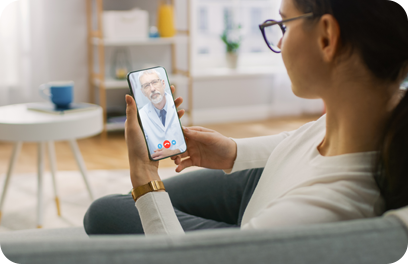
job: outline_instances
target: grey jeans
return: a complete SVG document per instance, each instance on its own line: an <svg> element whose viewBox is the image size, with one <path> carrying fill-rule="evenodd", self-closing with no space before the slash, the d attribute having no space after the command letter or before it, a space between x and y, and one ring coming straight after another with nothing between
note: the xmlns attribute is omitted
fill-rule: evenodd
<svg viewBox="0 0 408 264"><path fill-rule="evenodd" d="M236 228L240 226L243 214L256 187L264 168L260 168L236 172L228 175L219 170L200 170L182 174L163 181L167 192L168 192L176 214L184 230L188 231L204 229L229 228ZM103 197L93 202L87 211L84 218L84 227L88 235L105 234L142 234L143 230L138 212L134 202L130 194L126 195L111 195Z"/></svg>

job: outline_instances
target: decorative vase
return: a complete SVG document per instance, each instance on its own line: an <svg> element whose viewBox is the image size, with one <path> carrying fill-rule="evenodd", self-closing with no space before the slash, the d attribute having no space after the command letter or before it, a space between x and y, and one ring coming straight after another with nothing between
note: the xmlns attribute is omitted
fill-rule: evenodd
<svg viewBox="0 0 408 264"><path fill-rule="evenodd" d="M238 65L238 53L234 52L227 52L226 54L226 58L228 67L232 69L236 69Z"/></svg>
<svg viewBox="0 0 408 264"><path fill-rule="evenodd" d="M129 58L130 60L130 55L128 50L124 48L117 48L115 51L113 58L112 69L112 74L115 79L122 80L126 79L127 75L131 68Z"/></svg>
<svg viewBox="0 0 408 264"><path fill-rule="evenodd" d="M157 26L160 37L172 37L174 36L176 32L174 23L174 19L173 6L169 4L165 4L162 2L160 2L158 10L158 16Z"/></svg>

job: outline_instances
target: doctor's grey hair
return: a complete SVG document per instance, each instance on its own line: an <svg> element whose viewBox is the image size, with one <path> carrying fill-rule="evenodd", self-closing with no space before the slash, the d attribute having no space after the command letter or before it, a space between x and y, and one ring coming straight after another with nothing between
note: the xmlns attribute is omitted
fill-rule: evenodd
<svg viewBox="0 0 408 264"><path fill-rule="evenodd" d="M146 75L155 74L159 77L160 80L161 78L160 73L154 69L151 69L143 71L139 74L138 78L140 83L141 86L141 84L140 80L142 76Z"/></svg>

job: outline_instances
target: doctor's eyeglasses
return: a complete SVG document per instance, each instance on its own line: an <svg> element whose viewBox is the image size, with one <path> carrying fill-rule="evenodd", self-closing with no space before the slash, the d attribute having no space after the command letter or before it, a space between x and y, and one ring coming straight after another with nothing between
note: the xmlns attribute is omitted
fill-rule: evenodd
<svg viewBox="0 0 408 264"><path fill-rule="evenodd" d="M283 24L285 23L299 19L304 18L308 18L313 16L313 13L307 13L307 14L300 16L280 21L271 20L267 20L259 26L260 29L262 33L264 39L267 45L272 51L276 53L280 53L281 51L279 47L278 48L278 44L282 38L286 31L286 26Z"/></svg>
<svg viewBox="0 0 408 264"><path fill-rule="evenodd" d="M162 80L159 79L156 79L152 80L152 81L148 83L142 84L142 88L145 90L147 90L151 85L155 88L156 88L160 85L160 81Z"/></svg>

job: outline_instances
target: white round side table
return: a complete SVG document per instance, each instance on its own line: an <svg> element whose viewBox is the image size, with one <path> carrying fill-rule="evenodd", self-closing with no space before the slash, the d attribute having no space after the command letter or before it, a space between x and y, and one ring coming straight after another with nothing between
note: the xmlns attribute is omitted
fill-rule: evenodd
<svg viewBox="0 0 408 264"><path fill-rule="evenodd" d="M54 141L60 141L64 140L68 141L73 152L91 199L93 200L93 194L87 176L85 164L77 144L76 139L92 136L100 133L103 129L103 112L101 107L97 105L93 108L77 112L58 114L45 113L26 109L28 104L18 104L0 107L0 140L15 142L7 172L0 201L0 221L2 214L2 210L10 178L23 142L38 142L38 185L37 198L38 202L37 207L37 227L41 229L43 222L42 185L44 169L44 154L46 143L47 143L52 178L58 215L61 215L57 186L55 179L56 170L56 163Z"/></svg>

